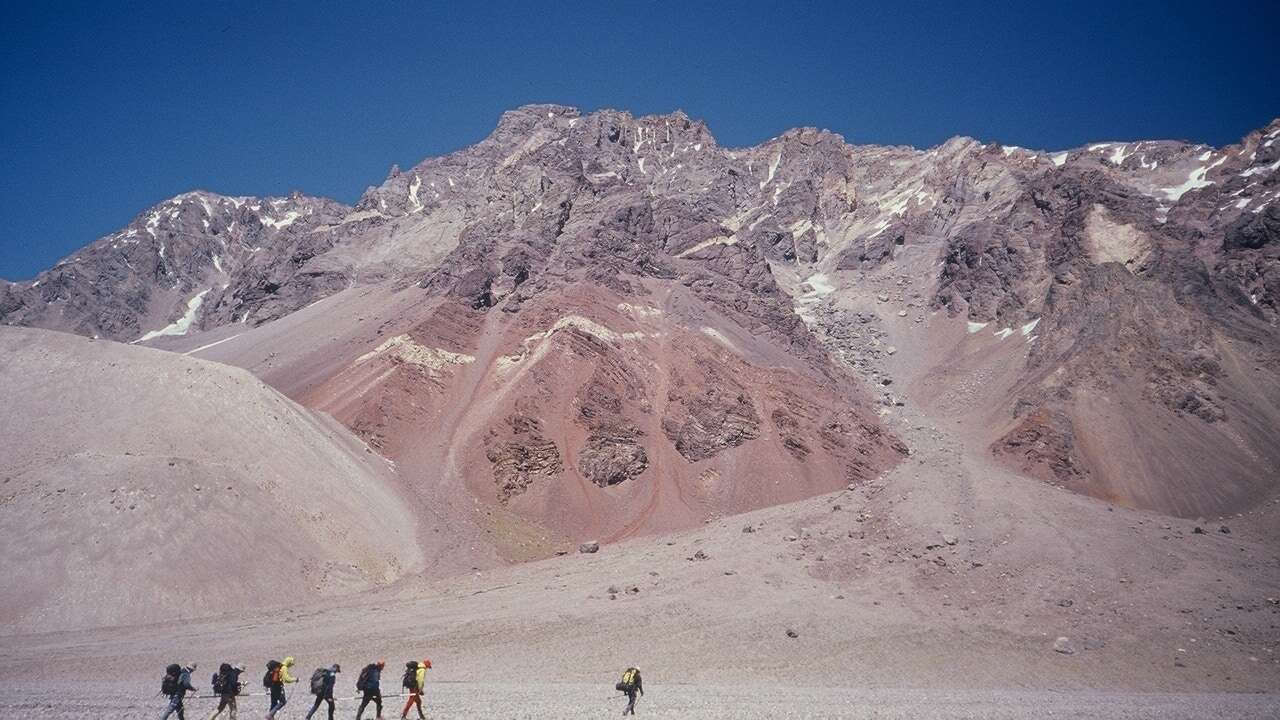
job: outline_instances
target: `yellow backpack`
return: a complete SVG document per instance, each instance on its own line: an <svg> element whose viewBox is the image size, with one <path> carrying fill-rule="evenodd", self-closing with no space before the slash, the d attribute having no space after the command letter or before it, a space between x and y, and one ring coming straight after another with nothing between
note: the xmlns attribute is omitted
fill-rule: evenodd
<svg viewBox="0 0 1280 720"><path fill-rule="evenodd" d="M616 686L617 691L628 692L635 689L638 672L637 668L629 668L624 673L621 680Z"/></svg>

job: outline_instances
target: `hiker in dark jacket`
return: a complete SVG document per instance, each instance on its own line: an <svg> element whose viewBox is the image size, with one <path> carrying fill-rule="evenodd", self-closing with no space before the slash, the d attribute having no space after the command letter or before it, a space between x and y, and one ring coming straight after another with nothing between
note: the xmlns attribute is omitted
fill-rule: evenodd
<svg viewBox="0 0 1280 720"><path fill-rule="evenodd" d="M336 676L340 671L340 666L336 663L329 668L316 671L321 674L319 678L313 677L313 685L312 690L316 697L313 706L306 715L306 720L310 719L323 702L328 702L328 720L334 720L335 704L333 694L336 681ZM315 684L318 678L319 684L317 688Z"/></svg>
<svg viewBox="0 0 1280 720"><path fill-rule="evenodd" d="M191 683L191 675L198 666L193 662L190 666L179 669L168 693L169 703L166 709L160 716L160 720L166 720L172 715L176 713L178 720L185 720L185 715L183 702L185 695L188 691L193 692L197 689ZM174 676L172 665L166 675Z"/></svg>
<svg viewBox="0 0 1280 720"><path fill-rule="evenodd" d="M637 697L637 693L642 696L644 694L641 675L639 667L631 667L624 672L623 679L617 686L617 689L625 693L628 699L628 703L622 714L624 715L635 715L635 705Z"/></svg>
<svg viewBox="0 0 1280 720"><path fill-rule="evenodd" d="M365 708L371 701L375 703L376 718L382 718L382 698L380 690L380 675L385 665L385 661L379 660L378 662L367 665L362 671L357 681L357 690L363 693L363 697L357 712L356 720L361 720Z"/></svg>
<svg viewBox="0 0 1280 720"><path fill-rule="evenodd" d="M219 703L215 712L211 715L210 720L216 720L224 709L229 711L230 720L237 720L237 697L241 689L240 675L244 670L244 665L232 665L228 663L224 663L220 666L215 685L219 698Z"/></svg>

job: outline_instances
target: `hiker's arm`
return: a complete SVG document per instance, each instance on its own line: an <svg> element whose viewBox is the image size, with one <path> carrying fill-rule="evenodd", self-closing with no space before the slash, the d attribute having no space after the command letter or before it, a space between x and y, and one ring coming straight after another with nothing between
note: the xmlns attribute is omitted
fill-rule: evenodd
<svg viewBox="0 0 1280 720"><path fill-rule="evenodd" d="M642 678L637 678L637 689L642 697L644 695L643 684Z"/></svg>

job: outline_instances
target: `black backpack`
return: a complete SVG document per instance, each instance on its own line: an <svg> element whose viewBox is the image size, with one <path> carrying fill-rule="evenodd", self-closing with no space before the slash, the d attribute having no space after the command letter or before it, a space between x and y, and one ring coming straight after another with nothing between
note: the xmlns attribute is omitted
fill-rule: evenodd
<svg viewBox="0 0 1280 720"><path fill-rule="evenodd" d="M162 680L161 694L168 696L174 695L178 692L179 680L182 670L181 666L177 664L171 664L166 668L166 672Z"/></svg>
<svg viewBox="0 0 1280 720"><path fill-rule="evenodd" d="M356 689L361 692L365 691L367 686L367 680L371 670L375 665L371 664L364 667L361 671L356 682Z"/></svg>
<svg viewBox="0 0 1280 720"><path fill-rule="evenodd" d="M221 695L226 685L226 679L231 667L229 663L223 663L219 668L218 672L213 674L211 681L211 690L216 695Z"/></svg>
<svg viewBox="0 0 1280 720"><path fill-rule="evenodd" d="M313 673L310 679L310 689L312 694L318 696L324 693L327 670L322 668L317 668Z"/></svg>
<svg viewBox="0 0 1280 720"><path fill-rule="evenodd" d="M415 661L406 662L406 669L402 681L402 685L405 689L416 690L417 686L416 678L418 663Z"/></svg>
<svg viewBox="0 0 1280 720"><path fill-rule="evenodd" d="M277 671L281 666L281 662L273 660L267 663L267 670L263 677L263 686L269 688L276 684L276 677Z"/></svg>

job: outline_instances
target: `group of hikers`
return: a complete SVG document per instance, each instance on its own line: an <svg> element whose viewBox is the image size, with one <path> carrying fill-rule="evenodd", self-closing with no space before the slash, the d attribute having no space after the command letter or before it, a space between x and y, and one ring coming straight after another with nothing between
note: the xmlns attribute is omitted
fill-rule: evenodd
<svg viewBox="0 0 1280 720"><path fill-rule="evenodd" d="M197 668L196 662L185 666L176 663L167 666L160 693L168 697L168 703L159 720L167 720L175 714L178 720L186 720L184 702L186 695L197 691L192 682L192 675ZM237 700L243 693L245 683L239 678L245 670L244 666L224 662L212 676L211 691L220 702L209 720L216 720L226 709L230 720L237 720ZM262 682L271 699L265 720L275 720L277 714L287 703L285 685L299 682L292 672L295 662L294 657L287 657L283 661L269 660ZM406 720L411 709L416 709L419 720L426 720L422 700L427 670L432 668L431 660L407 661L401 684L408 698L400 716L401 720ZM360 720L370 702L375 706L375 719L382 720L382 706L381 677L386 661L380 660L364 666L356 680L356 689L361 699L355 719ZM316 668L310 679L310 690L315 700L305 719L310 720L322 704L327 704L328 719L333 720L336 706L334 692L340 665L336 663L326 668ZM629 667L614 688L627 697L628 703L622 715L635 715L636 694L644 695L639 667Z"/></svg>
<svg viewBox="0 0 1280 720"><path fill-rule="evenodd" d="M191 678L197 667L195 663L184 666L175 663L167 666L160 693L168 697L168 703L159 720L167 720L174 715L180 720L185 720L184 700L188 692L197 692ZM246 686L240 678L245 666L223 663L212 677L211 692L220 702L209 720L215 720L226 710L231 720L237 720L237 701ZM270 697L266 720L275 720L277 714L287 703L285 686L299 681L291 672L296 663L294 657L286 657L283 661L269 660L262 682ZM401 686L407 691L408 699L399 717L404 720L415 707L420 720L426 720L422 702L426 671L433 666L429 659L407 662ZM334 692L340 665L335 663L326 668L317 668L310 678L310 692L316 699L305 717L309 720L323 704L327 704L328 718L334 720L336 706ZM356 689L362 698L355 717L360 720L370 702L375 705L376 718L382 718L381 676L386 661L380 660L364 667L357 678Z"/></svg>

